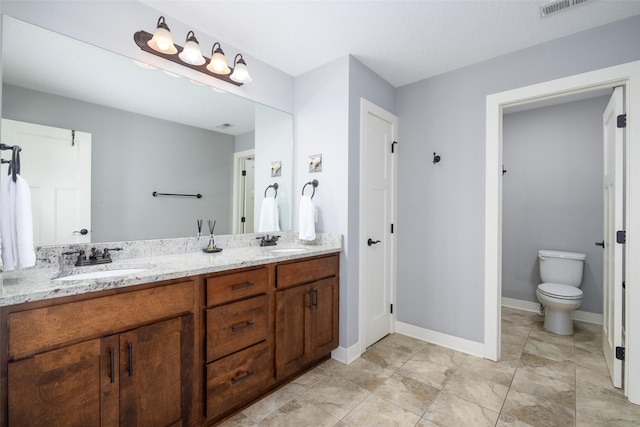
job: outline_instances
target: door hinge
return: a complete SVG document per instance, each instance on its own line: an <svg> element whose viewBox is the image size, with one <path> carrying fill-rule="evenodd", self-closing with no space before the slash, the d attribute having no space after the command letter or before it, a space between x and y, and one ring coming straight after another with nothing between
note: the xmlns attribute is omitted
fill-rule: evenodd
<svg viewBox="0 0 640 427"><path fill-rule="evenodd" d="M391 153L394 153L394 145L398 143L397 141L393 141L391 145Z"/></svg>
<svg viewBox="0 0 640 427"><path fill-rule="evenodd" d="M247 172L246 174L246 170L242 170L242 176L246 176Z"/></svg>
<svg viewBox="0 0 640 427"><path fill-rule="evenodd" d="M626 114L622 114L617 116L617 128L625 128L627 125L627 116Z"/></svg>
<svg viewBox="0 0 640 427"><path fill-rule="evenodd" d="M393 235L394 231L394 224L391 224L391 228L390 231Z"/></svg>
<svg viewBox="0 0 640 427"><path fill-rule="evenodd" d="M393 314L393 304L390 304L390 313Z"/></svg>
<svg viewBox="0 0 640 427"><path fill-rule="evenodd" d="M616 242L620 244L625 244L626 242L626 231L624 230L620 230L616 232Z"/></svg>
<svg viewBox="0 0 640 427"><path fill-rule="evenodd" d="M246 218L244 217L245 216L241 217L241 223L245 223L246 222Z"/></svg>
<svg viewBox="0 0 640 427"><path fill-rule="evenodd" d="M616 347L615 350L615 355L616 359L621 360L625 360L625 348L623 347Z"/></svg>
<svg viewBox="0 0 640 427"><path fill-rule="evenodd" d="M626 289L626 283L624 280L622 283L622 288L625 289Z"/></svg>

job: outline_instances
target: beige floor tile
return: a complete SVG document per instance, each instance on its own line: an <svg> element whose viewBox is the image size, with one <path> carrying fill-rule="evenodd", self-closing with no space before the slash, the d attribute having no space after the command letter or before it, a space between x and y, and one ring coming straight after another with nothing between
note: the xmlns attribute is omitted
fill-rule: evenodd
<svg viewBox="0 0 640 427"><path fill-rule="evenodd" d="M251 406L245 409L242 413L254 421L259 421L298 396L296 392L285 386L262 399Z"/></svg>
<svg viewBox="0 0 640 427"><path fill-rule="evenodd" d="M531 395L541 400L547 400L566 407L572 411L575 407L576 398L575 393L575 384L569 384L565 382L552 379L546 376L539 375L539 374L518 369L515 375L511 386L511 390L515 390L519 392Z"/></svg>
<svg viewBox="0 0 640 427"><path fill-rule="evenodd" d="M406 377L412 378L423 383L439 389L443 389L446 383L455 372L455 368L451 368L440 364L425 360L417 360L411 359L400 368L397 373Z"/></svg>
<svg viewBox="0 0 640 427"><path fill-rule="evenodd" d="M612 381L608 370L603 361L603 366L599 369L595 369L588 367L586 367L576 364L576 388L579 389L585 383L595 385L604 388L613 388Z"/></svg>
<svg viewBox="0 0 640 427"><path fill-rule="evenodd" d="M237 415L222 423L219 427L257 427L258 425L257 423L242 413L237 414Z"/></svg>
<svg viewBox="0 0 640 427"><path fill-rule="evenodd" d="M577 388L576 393L577 425L592 425L613 426L640 425L640 405L635 405L629 402L624 396L621 390L608 386L604 387L586 382L580 384Z"/></svg>
<svg viewBox="0 0 640 427"><path fill-rule="evenodd" d="M527 372L533 373L564 382L573 385L575 384L575 363L568 361L558 361L525 352L523 352L518 369Z"/></svg>
<svg viewBox="0 0 640 427"><path fill-rule="evenodd" d="M472 356L468 356L458 369L457 374L472 378L486 380L504 385L509 386L511 382L517 366L517 362L505 360L497 362Z"/></svg>
<svg viewBox="0 0 640 427"><path fill-rule="evenodd" d="M524 348L524 344L520 345L513 345L503 342L501 345L501 354L500 361L509 361L513 363L517 364L519 360L522 355Z"/></svg>
<svg viewBox="0 0 640 427"><path fill-rule="evenodd" d="M331 377L323 380L316 384L302 395L305 399L339 419L343 418L349 412L368 396L369 392L351 382L339 377Z"/></svg>
<svg viewBox="0 0 640 427"><path fill-rule="evenodd" d="M467 355L463 353L450 349L431 344L429 344L415 353L415 355L410 359L413 361L428 361L442 365L452 369L455 369L466 359Z"/></svg>
<svg viewBox="0 0 640 427"><path fill-rule="evenodd" d="M259 422L261 427L303 426L325 427L335 426L339 421L338 419L302 398L296 398L283 406Z"/></svg>
<svg viewBox="0 0 640 427"><path fill-rule="evenodd" d="M372 391L381 384L394 373L394 370L381 367L378 365L362 358L360 358L348 365L343 365L333 371L334 375L337 375L352 382L370 392Z"/></svg>
<svg viewBox="0 0 640 427"><path fill-rule="evenodd" d="M412 357L416 350L412 347L403 345L397 345L389 341L382 341L371 347L367 351L361 355L362 358L378 365L383 368L396 370Z"/></svg>
<svg viewBox="0 0 640 427"><path fill-rule="evenodd" d="M521 325L530 326L534 319L540 317L537 313L505 307L503 307L501 314L503 327L506 324L512 325L517 324Z"/></svg>
<svg viewBox="0 0 640 427"><path fill-rule="evenodd" d="M501 413L503 415L530 425L538 427L555 426L562 427L573 426L575 422L575 411L549 400L544 400L530 394L518 392L512 388L509 392Z"/></svg>
<svg viewBox="0 0 640 427"><path fill-rule="evenodd" d="M523 350L528 353L533 354L549 359L560 361L567 361L574 362L574 346L573 342L566 341L560 342L549 339L549 337L544 337L544 341L540 338L530 336Z"/></svg>
<svg viewBox="0 0 640 427"><path fill-rule="evenodd" d="M605 359L602 351L597 351L593 350L591 351L576 347L575 350L575 363L580 366L592 369L593 370L607 370Z"/></svg>
<svg viewBox="0 0 640 427"><path fill-rule="evenodd" d="M420 417L413 413L391 403L373 394L368 397L346 416L342 421L351 427L378 427L395 426L399 427L408 426L414 426L419 421Z"/></svg>
<svg viewBox="0 0 640 427"><path fill-rule="evenodd" d="M327 378L331 373L324 368L324 364L315 368L301 376L295 379L292 384L298 385L308 389L323 380Z"/></svg>
<svg viewBox="0 0 640 427"><path fill-rule="evenodd" d="M480 380L460 375L454 375L446 385L444 391L455 395L461 398L497 412L499 412L506 397L509 387L501 384L485 380Z"/></svg>
<svg viewBox="0 0 640 427"><path fill-rule="evenodd" d="M506 324L505 326L504 324L501 331L502 335L502 345L509 344L516 345L524 347L529 335L530 326L526 326L517 324L513 325Z"/></svg>
<svg viewBox="0 0 640 427"><path fill-rule="evenodd" d="M442 427L437 424L431 422L422 418L416 425L415 427Z"/></svg>
<svg viewBox="0 0 640 427"><path fill-rule="evenodd" d="M445 426L472 426L476 427L487 426L494 426L498 418L498 412L493 411L476 404L460 398L453 394L446 392L442 392L428 409L423 418L438 425Z"/></svg>
<svg viewBox="0 0 640 427"><path fill-rule="evenodd" d="M501 414L496 425L496 427L536 427L529 424L525 423L510 416L508 416Z"/></svg>
<svg viewBox="0 0 640 427"><path fill-rule="evenodd" d="M441 390L423 383L415 379L403 376L399 374L395 374L388 379L373 391L374 394L394 404L412 412L420 416L424 413L431 403L436 397Z"/></svg>

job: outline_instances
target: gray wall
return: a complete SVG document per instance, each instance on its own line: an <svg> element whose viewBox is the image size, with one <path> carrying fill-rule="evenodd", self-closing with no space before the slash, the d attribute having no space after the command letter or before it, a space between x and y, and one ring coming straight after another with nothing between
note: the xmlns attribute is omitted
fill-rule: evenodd
<svg viewBox="0 0 640 427"><path fill-rule="evenodd" d="M398 190L398 263L397 306L398 320L431 330L478 342L484 342L484 207L485 100L489 94L640 59L640 16L632 18L530 48L405 86L397 90L397 112L400 122ZM442 161L435 166L430 162L434 151L442 156Z"/></svg>
<svg viewBox="0 0 640 427"><path fill-rule="evenodd" d="M247 150L255 149L255 131L249 131L251 132L246 132L242 134L235 136L235 152L239 152Z"/></svg>
<svg viewBox="0 0 640 427"><path fill-rule="evenodd" d="M584 298L580 310L602 314L602 278L603 250L593 243L603 239L603 179L602 116L610 97L607 96L503 115L503 157L506 173L503 177L503 241L502 296L537 303L535 291L540 281L537 253L539 249L565 250L587 254L582 287Z"/></svg>
<svg viewBox="0 0 640 427"><path fill-rule="evenodd" d="M4 84L2 94L3 118L92 133L92 241L96 242L194 236L196 232L196 219L217 219L216 230L219 234L231 234L231 213L232 169L234 141L232 136L105 107ZM167 197L152 198L152 191L171 193L203 194L203 199Z"/></svg>

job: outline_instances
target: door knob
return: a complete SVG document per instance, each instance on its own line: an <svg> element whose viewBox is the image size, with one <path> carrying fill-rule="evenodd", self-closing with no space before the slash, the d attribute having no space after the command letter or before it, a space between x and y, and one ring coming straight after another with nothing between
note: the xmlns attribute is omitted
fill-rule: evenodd
<svg viewBox="0 0 640 427"><path fill-rule="evenodd" d="M601 246L603 248L605 247L605 243L604 240L601 242L596 242L595 245L597 246Z"/></svg>
<svg viewBox="0 0 640 427"><path fill-rule="evenodd" d="M78 231L74 231L73 234L77 234L86 235L88 234L88 230L84 228Z"/></svg>
<svg viewBox="0 0 640 427"><path fill-rule="evenodd" d="M375 240L375 241L370 238L367 241L368 246L372 246L374 244L380 243L380 240Z"/></svg>

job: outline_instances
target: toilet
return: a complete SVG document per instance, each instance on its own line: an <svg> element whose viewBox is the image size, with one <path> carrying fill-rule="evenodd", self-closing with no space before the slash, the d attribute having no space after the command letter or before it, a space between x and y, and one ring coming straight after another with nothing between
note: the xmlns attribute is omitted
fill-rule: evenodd
<svg viewBox="0 0 640 427"><path fill-rule="evenodd" d="M583 293L579 288L582 283L584 262L587 255L580 253L549 250L540 250L538 254L540 275L543 283L538 285L536 293L538 299L544 307L545 318L544 327L547 331L560 335L573 335L573 329L572 312L581 305L583 298Z"/></svg>

